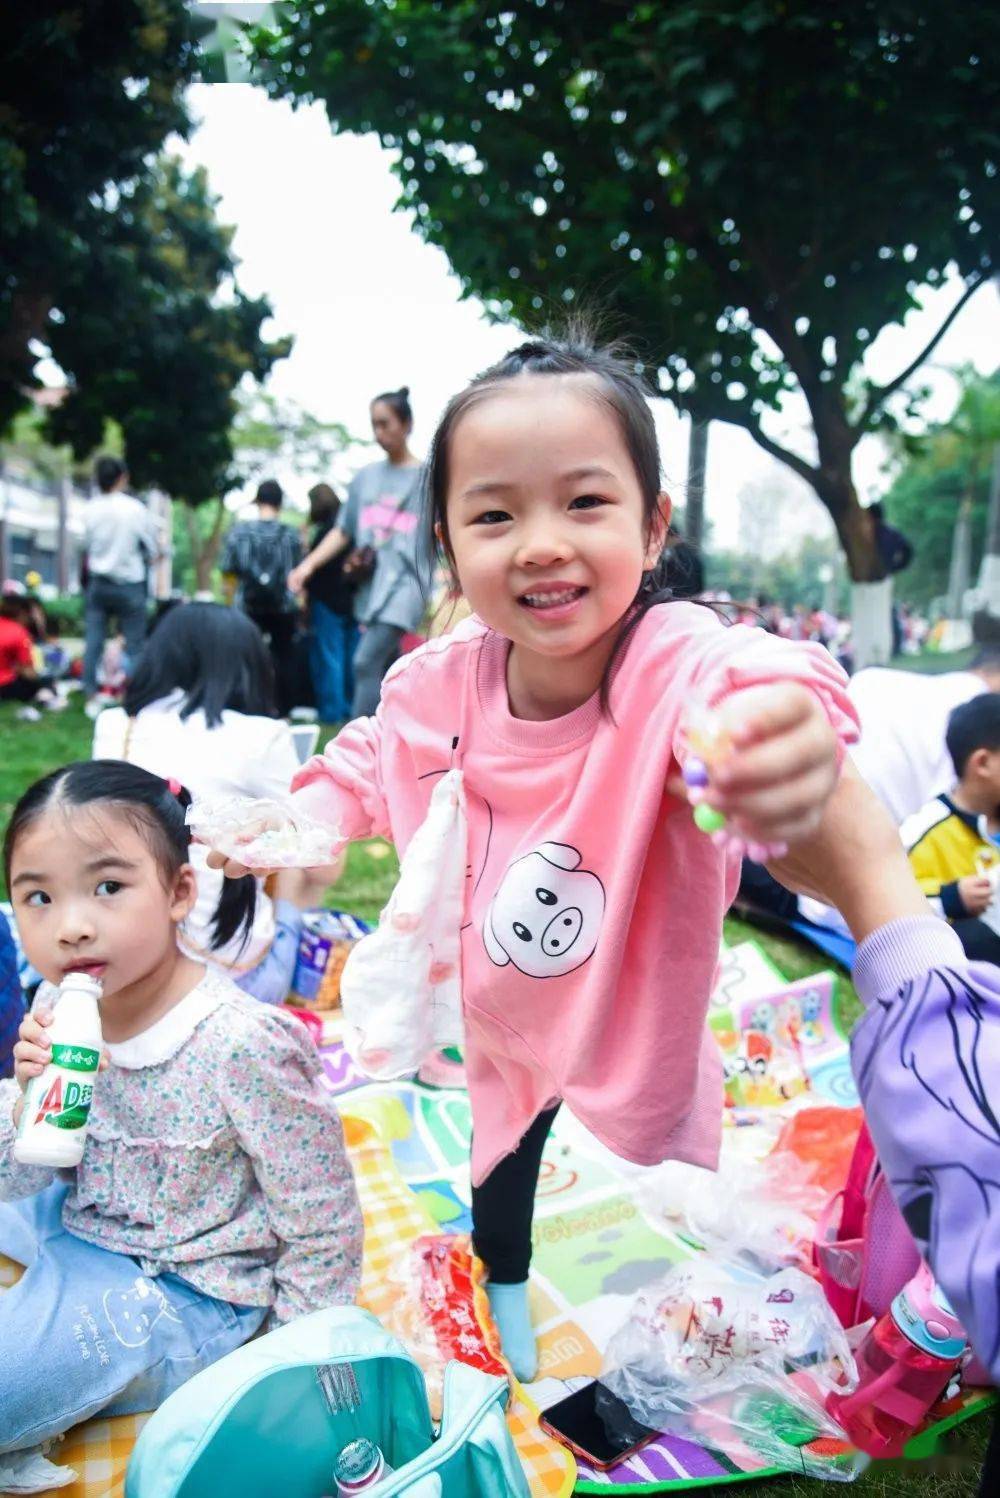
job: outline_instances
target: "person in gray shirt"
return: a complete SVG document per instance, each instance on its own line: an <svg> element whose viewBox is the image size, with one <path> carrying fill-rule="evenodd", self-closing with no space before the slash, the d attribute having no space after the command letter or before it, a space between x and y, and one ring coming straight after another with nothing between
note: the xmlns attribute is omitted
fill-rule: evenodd
<svg viewBox="0 0 1000 1498"><path fill-rule="evenodd" d="M84 524L87 577L85 596L85 637L83 677L90 716L98 707L97 676L110 618L115 618L124 638L128 666L133 668L143 645L147 626L147 571L163 549L154 519L144 504L126 490L130 478L124 463L114 456L101 456L95 463L95 479L100 493L86 505Z"/></svg>
<svg viewBox="0 0 1000 1498"><path fill-rule="evenodd" d="M336 524L288 577L289 586L298 593L318 567L347 550L343 576L359 581L354 598L354 616L362 631L354 660L355 689L351 716L369 716L377 709L382 678L397 655L403 634L416 628L424 615L432 579L421 512L423 467L407 446L413 423L408 387L376 396L370 407L373 435L387 457L360 470L349 487L348 498Z"/></svg>

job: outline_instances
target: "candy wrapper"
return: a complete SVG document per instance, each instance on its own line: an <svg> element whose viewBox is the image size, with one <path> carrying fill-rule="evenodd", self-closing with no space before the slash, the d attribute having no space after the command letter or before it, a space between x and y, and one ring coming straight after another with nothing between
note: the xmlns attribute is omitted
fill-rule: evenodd
<svg viewBox="0 0 1000 1498"><path fill-rule="evenodd" d="M678 1266L639 1295L630 1317L609 1343L600 1380L642 1425L738 1456L750 1454L783 1469L830 1480L851 1481L864 1463L823 1407L828 1393L854 1388L857 1375L845 1335L814 1280L791 1268L765 1278L735 1282L717 1265L703 1258Z"/></svg>
<svg viewBox="0 0 1000 1498"><path fill-rule="evenodd" d="M724 728L718 709L710 709L702 704L696 704L688 710L683 734L687 750L682 768L682 774L694 812L694 821L699 830L710 836L715 844L738 856L746 855L759 863L784 856L788 847L781 843L770 844L745 843L743 839L727 828L726 817L710 804L710 786L712 770L728 758L734 747L729 732Z"/></svg>
<svg viewBox="0 0 1000 1498"><path fill-rule="evenodd" d="M311 868L330 864L342 850L345 842L336 829L316 822L301 813L276 801L235 796L222 796L195 801L187 810L186 820L194 839L252 869Z"/></svg>

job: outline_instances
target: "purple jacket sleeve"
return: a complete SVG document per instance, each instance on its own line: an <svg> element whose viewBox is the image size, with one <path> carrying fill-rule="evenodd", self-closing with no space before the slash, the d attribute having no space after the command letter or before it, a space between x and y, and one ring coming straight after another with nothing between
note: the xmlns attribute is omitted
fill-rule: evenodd
<svg viewBox="0 0 1000 1498"><path fill-rule="evenodd" d="M851 1036L852 1067L877 1153L897 1202L923 1254L966 1329L976 1353L1000 1383L1000 969L992 964L967 962L956 934L936 917L913 917L893 922L871 934L860 946L854 969L855 983L866 1010Z"/></svg>

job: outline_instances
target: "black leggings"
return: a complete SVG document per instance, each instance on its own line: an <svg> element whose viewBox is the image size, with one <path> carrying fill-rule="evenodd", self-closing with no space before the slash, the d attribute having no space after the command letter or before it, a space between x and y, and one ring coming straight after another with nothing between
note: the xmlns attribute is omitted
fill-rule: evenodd
<svg viewBox="0 0 1000 1498"><path fill-rule="evenodd" d="M543 1150L558 1109L558 1104L537 1117L523 1137L515 1152L501 1160L480 1187L472 1187L473 1245L477 1256L486 1264L492 1283L515 1284L527 1279L531 1259L533 1209Z"/></svg>

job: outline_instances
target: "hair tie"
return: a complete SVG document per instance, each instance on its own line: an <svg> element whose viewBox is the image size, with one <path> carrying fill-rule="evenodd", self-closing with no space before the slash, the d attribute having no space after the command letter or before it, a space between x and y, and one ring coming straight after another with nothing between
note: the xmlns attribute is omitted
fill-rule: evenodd
<svg viewBox="0 0 1000 1498"><path fill-rule="evenodd" d="M183 789L182 783L175 778L167 778L167 785L168 789L175 798L181 797Z"/></svg>

